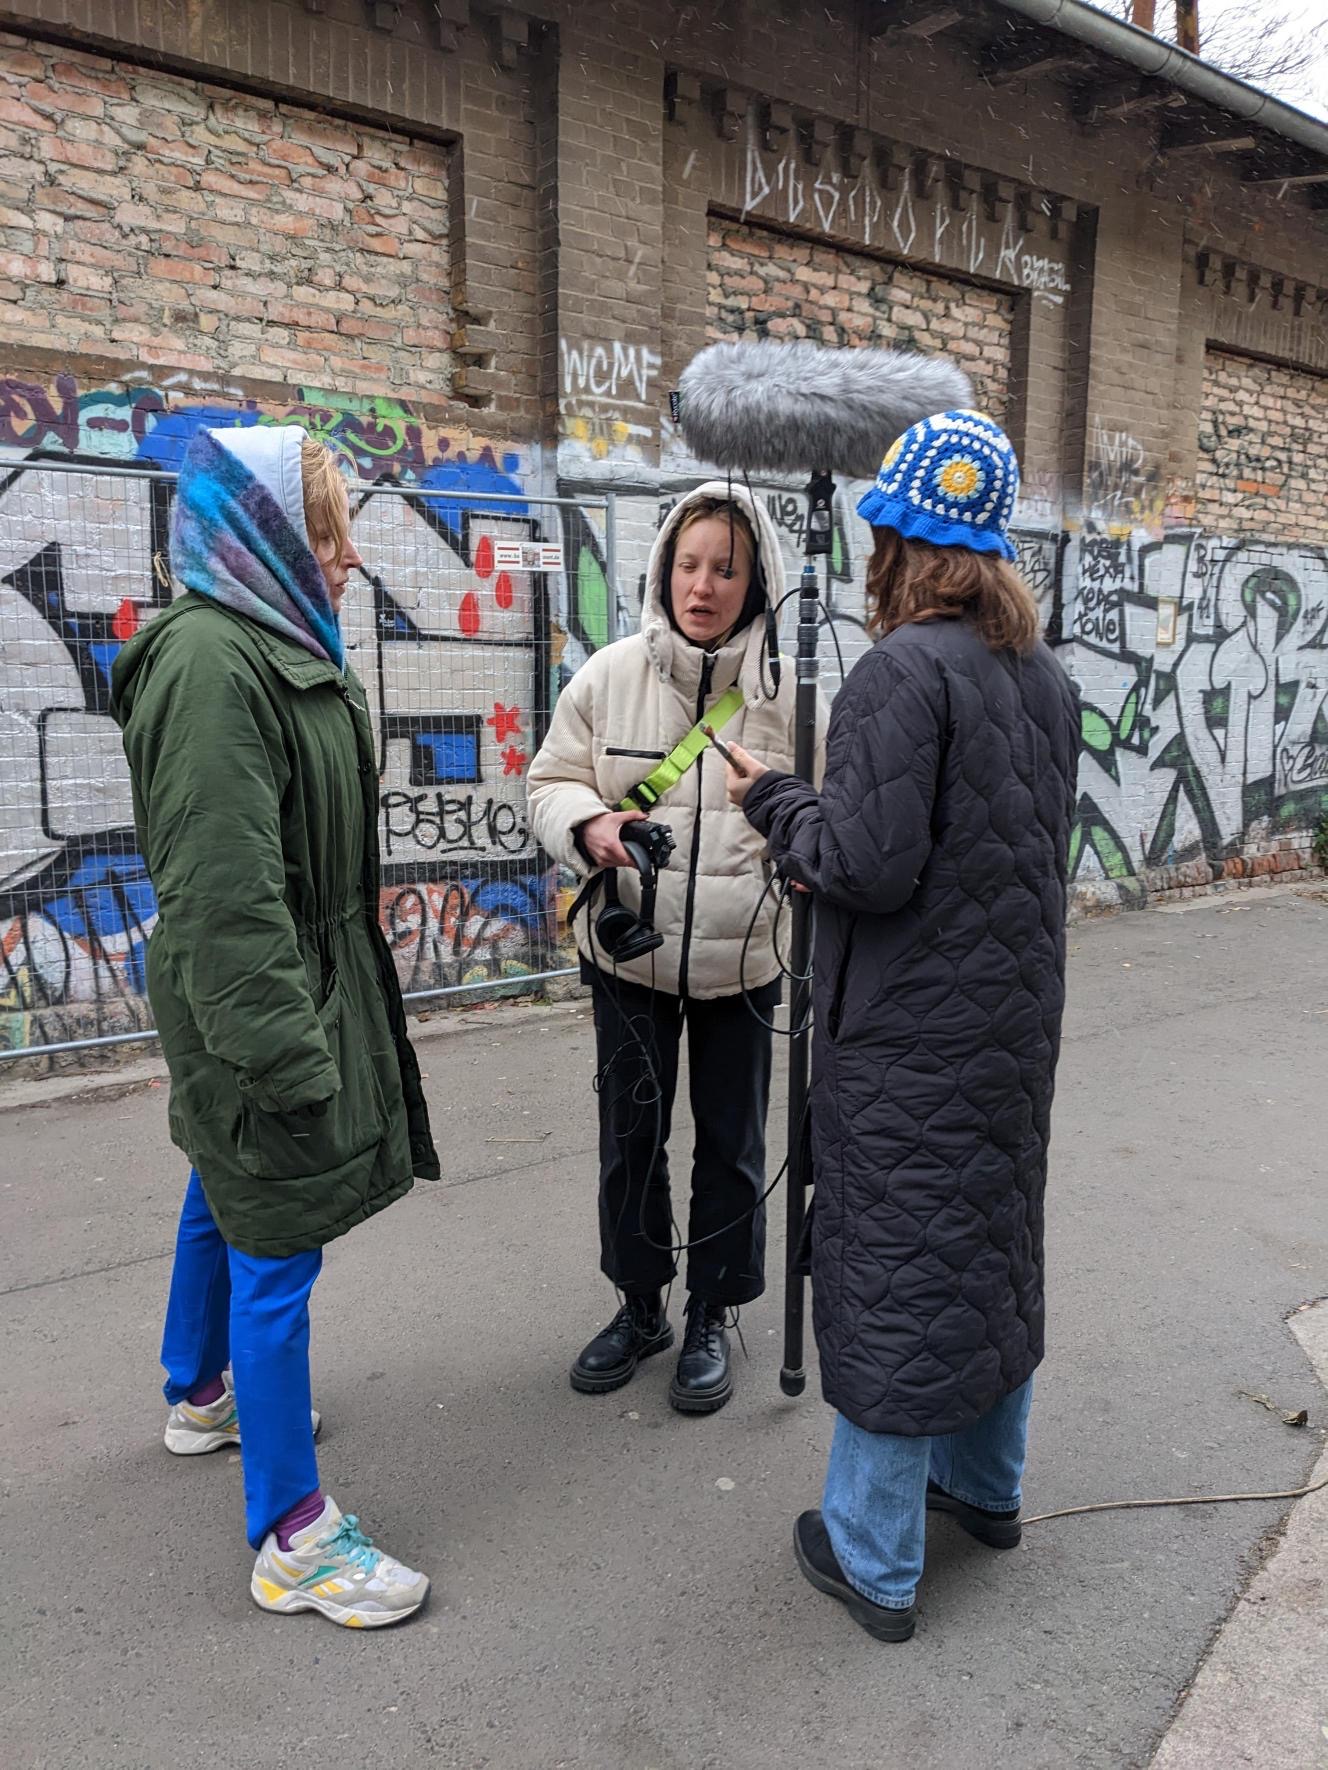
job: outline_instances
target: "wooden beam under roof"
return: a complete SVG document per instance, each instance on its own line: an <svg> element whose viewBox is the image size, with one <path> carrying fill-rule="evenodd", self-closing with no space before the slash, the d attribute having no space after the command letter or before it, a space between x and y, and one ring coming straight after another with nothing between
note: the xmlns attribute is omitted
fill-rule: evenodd
<svg viewBox="0 0 1328 1770"><path fill-rule="evenodd" d="M1162 82L1128 78L1083 85L1076 100L1075 109L1081 120L1090 126L1101 121L1117 121L1156 110L1183 107L1187 101L1184 94Z"/></svg>
<svg viewBox="0 0 1328 1770"><path fill-rule="evenodd" d="M1252 186L1275 187L1301 187L1328 184L1328 169L1310 172L1299 171L1276 174L1265 171L1248 171L1242 175L1242 182Z"/></svg>
<svg viewBox="0 0 1328 1770"><path fill-rule="evenodd" d="M1260 146L1259 138L1250 132L1249 125L1222 112L1198 107L1187 107L1186 114L1163 127L1158 142L1158 152L1168 156L1243 152Z"/></svg>
<svg viewBox="0 0 1328 1770"><path fill-rule="evenodd" d="M868 28L872 37L888 34L926 40L943 32L963 20L964 12L959 6L935 4L935 0L881 0L876 9L877 18Z"/></svg>
<svg viewBox="0 0 1328 1770"><path fill-rule="evenodd" d="M1248 134L1226 134L1216 133L1201 138L1170 141L1164 138L1159 144L1159 152L1170 158L1203 154L1219 154L1249 151L1258 145L1256 138Z"/></svg>
<svg viewBox="0 0 1328 1770"><path fill-rule="evenodd" d="M1034 51L1021 57L1005 57L993 48L984 55L982 69L984 79L992 86L999 87L1071 68L1083 69L1084 54L1081 50Z"/></svg>

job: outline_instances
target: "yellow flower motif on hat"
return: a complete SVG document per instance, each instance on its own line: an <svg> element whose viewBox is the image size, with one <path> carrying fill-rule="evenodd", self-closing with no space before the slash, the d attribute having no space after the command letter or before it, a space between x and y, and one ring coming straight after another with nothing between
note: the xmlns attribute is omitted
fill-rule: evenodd
<svg viewBox="0 0 1328 1770"><path fill-rule="evenodd" d="M891 444L882 461L880 472L885 473L899 457L903 449L905 438L902 434Z"/></svg>
<svg viewBox="0 0 1328 1770"><path fill-rule="evenodd" d="M948 460L938 471L937 482L940 489L946 496L958 500L969 500L980 492L985 482L985 476L978 462L968 455L957 455Z"/></svg>

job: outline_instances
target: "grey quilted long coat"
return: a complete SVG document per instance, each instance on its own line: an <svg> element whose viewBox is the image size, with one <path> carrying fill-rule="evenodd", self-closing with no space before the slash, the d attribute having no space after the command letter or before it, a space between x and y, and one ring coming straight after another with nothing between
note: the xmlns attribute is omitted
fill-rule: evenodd
<svg viewBox="0 0 1328 1770"><path fill-rule="evenodd" d="M813 1308L825 1400L866 1430L910 1436L951 1433L973 1423L1029 1377L1044 1353L1043 1210L1051 1104L1063 1006L1067 853L1074 800L1079 723L1076 692L1045 645L1026 658L990 651L967 621L936 620L898 628L857 663L833 706L824 791L773 771L750 790L745 809L785 874L811 887L816 899L812 1132L814 1157Z"/></svg>

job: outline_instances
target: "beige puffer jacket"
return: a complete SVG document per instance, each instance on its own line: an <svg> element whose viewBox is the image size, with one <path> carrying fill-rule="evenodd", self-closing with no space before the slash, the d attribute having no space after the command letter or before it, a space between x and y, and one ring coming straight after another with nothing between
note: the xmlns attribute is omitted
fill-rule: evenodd
<svg viewBox="0 0 1328 1770"><path fill-rule="evenodd" d="M711 481L686 495L669 514L654 543L648 565L640 633L605 647L585 662L559 697L548 734L528 773L529 808L535 838L553 858L585 876L591 870L573 840L576 827L618 804L736 682L742 686L746 702L720 732L774 768L793 769L795 682L793 660L784 658L777 698L768 700L769 664L761 681L766 628L760 618L710 655L691 643L668 620L662 600L662 564L668 541L689 504L702 497L730 497L746 510L756 529L768 598L776 604L785 590L779 539L764 507L742 489ZM702 999L731 995L772 981L780 970L772 942L777 892L769 891L742 964L742 946L771 872L763 840L726 797L723 761L709 747L649 814L672 830L677 849L659 879L655 924L665 943L654 955L616 967L619 978ZM598 890L574 922L581 954L607 971L613 966L591 935L604 895ZM632 869L618 870L620 900L634 910L640 906L640 881ZM823 758L826 709L818 703L818 779Z"/></svg>

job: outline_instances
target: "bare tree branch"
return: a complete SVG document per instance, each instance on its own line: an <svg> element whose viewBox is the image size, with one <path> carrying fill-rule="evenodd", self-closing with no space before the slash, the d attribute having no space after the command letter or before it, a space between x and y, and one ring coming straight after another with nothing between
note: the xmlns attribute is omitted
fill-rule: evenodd
<svg viewBox="0 0 1328 1770"><path fill-rule="evenodd" d="M1319 50L1313 35L1299 15L1283 6L1251 7L1216 17L1211 26L1205 15L1203 0L1199 0L1199 51L1203 59L1256 86L1271 88L1293 86L1302 82L1318 58ZM1177 40L1175 0L1157 0L1155 34L1171 41ZM1100 10L1132 23L1134 0L1093 0Z"/></svg>

